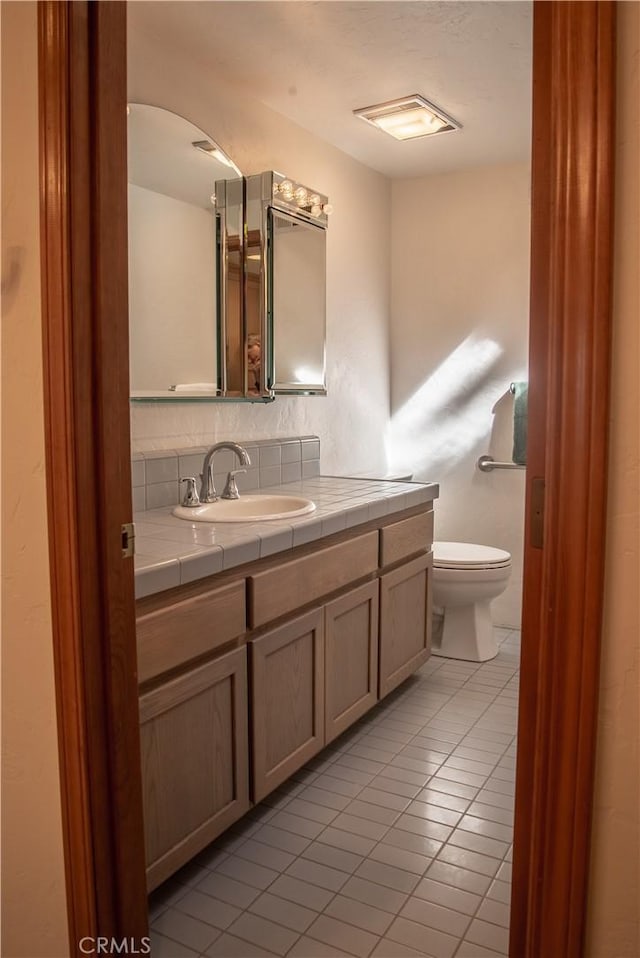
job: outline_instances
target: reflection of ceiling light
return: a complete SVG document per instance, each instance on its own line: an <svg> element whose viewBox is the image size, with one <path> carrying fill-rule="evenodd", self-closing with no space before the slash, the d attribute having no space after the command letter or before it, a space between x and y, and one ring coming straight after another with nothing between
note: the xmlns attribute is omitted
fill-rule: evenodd
<svg viewBox="0 0 640 958"><path fill-rule="evenodd" d="M253 260L257 261L261 259L261 254L250 254L245 257L249 260Z"/></svg>
<svg viewBox="0 0 640 958"><path fill-rule="evenodd" d="M231 167L233 164L220 149L216 147L209 140L193 141L192 146L212 158L223 164Z"/></svg>
<svg viewBox="0 0 640 958"><path fill-rule="evenodd" d="M354 110L354 115L358 116L399 140L404 140L457 130L461 128L460 124L418 94L364 108Z"/></svg>

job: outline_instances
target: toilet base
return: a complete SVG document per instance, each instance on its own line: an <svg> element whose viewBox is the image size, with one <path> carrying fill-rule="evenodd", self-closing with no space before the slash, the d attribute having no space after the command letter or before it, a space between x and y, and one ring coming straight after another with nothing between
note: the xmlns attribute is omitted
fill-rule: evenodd
<svg viewBox="0 0 640 958"><path fill-rule="evenodd" d="M468 661L483 662L492 659L497 655L498 649L495 639L489 601L463 606L449 606L445 608L442 623L437 623L434 633L434 639L431 650L433 655Z"/></svg>

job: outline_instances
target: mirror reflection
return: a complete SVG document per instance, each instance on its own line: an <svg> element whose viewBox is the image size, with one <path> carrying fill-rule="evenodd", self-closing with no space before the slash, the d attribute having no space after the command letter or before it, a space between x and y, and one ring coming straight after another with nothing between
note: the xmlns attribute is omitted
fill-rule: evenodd
<svg viewBox="0 0 640 958"><path fill-rule="evenodd" d="M270 210L269 218L272 265L270 293L270 310L275 348L273 359L273 389L280 393L309 391L317 394L325 391L326 242L324 229L275 210Z"/></svg>
<svg viewBox="0 0 640 958"><path fill-rule="evenodd" d="M145 104L129 104L128 112L130 383L132 399L210 398L220 393L216 339L217 294L216 283L216 216L212 200L216 181L241 178L239 170L207 134L177 114Z"/></svg>

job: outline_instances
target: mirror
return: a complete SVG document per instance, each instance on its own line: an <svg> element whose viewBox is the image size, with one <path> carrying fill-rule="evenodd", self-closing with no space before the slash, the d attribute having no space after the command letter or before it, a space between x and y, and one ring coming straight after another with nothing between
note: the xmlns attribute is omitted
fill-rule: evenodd
<svg viewBox="0 0 640 958"><path fill-rule="evenodd" d="M324 230L312 224L298 220L287 214L271 208L268 219L269 241L272 273L269 294L269 311L271 319L273 341L278 347L274 350L272 362L272 388L278 393L325 392L326 249Z"/></svg>
<svg viewBox="0 0 640 958"><path fill-rule="evenodd" d="M209 136L182 117L158 107L133 103L128 108L130 397L136 401L210 401L214 399L269 401L277 394L325 394L326 240L328 198L271 171L245 177Z"/></svg>
<svg viewBox="0 0 640 958"><path fill-rule="evenodd" d="M217 256L217 228L214 193L216 180L242 182L240 171L208 135L180 116L157 107L135 103L128 106L129 298L130 330L130 396L136 400L211 399L222 392L216 318L218 309Z"/></svg>
<svg viewBox="0 0 640 958"><path fill-rule="evenodd" d="M246 365L248 386L258 395L325 395L326 281L326 236L328 208L327 197L271 171L246 177L246 232L245 271Z"/></svg>

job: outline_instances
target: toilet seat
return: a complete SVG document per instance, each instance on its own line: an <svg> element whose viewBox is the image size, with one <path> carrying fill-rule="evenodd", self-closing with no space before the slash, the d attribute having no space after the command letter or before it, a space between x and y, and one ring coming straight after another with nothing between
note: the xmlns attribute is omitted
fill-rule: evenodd
<svg viewBox="0 0 640 958"><path fill-rule="evenodd" d="M496 569L508 567L511 563L511 556L509 552L492 547L470 543L458 542L433 542L434 568L467 570L480 569Z"/></svg>

